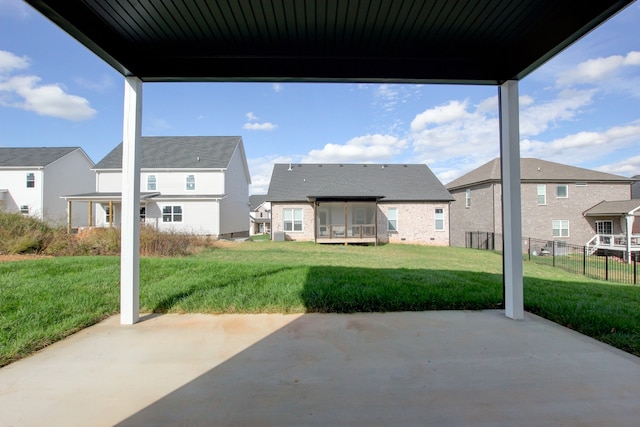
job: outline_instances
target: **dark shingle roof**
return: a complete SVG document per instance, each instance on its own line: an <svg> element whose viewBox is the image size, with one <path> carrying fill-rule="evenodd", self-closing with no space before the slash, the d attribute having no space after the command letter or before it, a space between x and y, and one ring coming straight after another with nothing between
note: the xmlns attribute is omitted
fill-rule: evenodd
<svg viewBox="0 0 640 427"><path fill-rule="evenodd" d="M216 169L227 168L234 152L243 139L239 136L217 136L199 137L185 136L179 137L171 136L163 137L141 137L141 168L145 169L168 168L211 168ZM122 142L95 165L95 169L122 169Z"/></svg>
<svg viewBox="0 0 640 427"><path fill-rule="evenodd" d="M343 198L347 199L360 198L375 198L382 197L384 201L449 201L454 199L428 167L420 164L409 165L393 164L386 165L378 164L292 164L276 164L274 167L267 197L267 201L305 201L309 198Z"/></svg>
<svg viewBox="0 0 640 427"><path fill-rule="evenodd" d="M249 199L250 210L254 210L258 208L260 205L266 201L267 195L251 195L250 194Z"/></svg>
<svg viewBox="0 0 640 427"><path fill-rule="evenodd" d="M621 176L557 163L534 158L522 158L520 163L521 167L521 181L542 182L623 182L632 183L631 179ZM497 158L485 164L460 177L446 185L446 189L453 190L486 182L499 181L501 178L500 158Z"/></svg>
<svg viewBox="0 0 640 427"><path fill-rule="evenodd" d="M631 178L638 180L632 184L631 192L632 196L631 195L632 199L640 199L640 175L636 175Z"/></svg>
<svg viewBox="0 0 640 427"><path fill-rule="evenodd" d="M610 201L603 201L584 212L584 216L593 216L616 215L624 215L640 208L640 200L634 200Z"/></svg>
<svg viewBox="0 0 640 427"><path fill-rule="evenodd" d="M78 147L26 147L22 148L4 147L0 147L0 167L44 167L57 160L80 148Z"/></svg>

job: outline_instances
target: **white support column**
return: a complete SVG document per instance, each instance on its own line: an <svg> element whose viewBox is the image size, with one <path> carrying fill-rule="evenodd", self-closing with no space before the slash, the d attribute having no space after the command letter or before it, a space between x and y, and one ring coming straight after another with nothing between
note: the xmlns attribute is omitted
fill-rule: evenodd
<svg viewBox="0 0 640 427"><path fill-rule="evenodd" d="M505 290L505 316L514 319L524 319L523 284L523 265L522 250L520 164L518 81L507 81L499 87L500 139L501 151L503 234L503 270Z"/></svg>
<svg viewBox="0 0 640 427"><path fill-rule="evenodd" d="M135 77L125 77L123 133L122 184L121 227L121 324L131 325L139 321L139 286L140 236L139 205L140 195L140 164L141 150L140 146L142 111L142 81ZM112 210L111 215L115 214Z"/></svg>
<svg viewBox="0 0 640 427"><path fill-rule="evenodd" d="M629 214L628 213L625 217L626 225L626 239L627 259L627 263L631 264L632 260L631 246L633 226L633 218L634 217Z"/></svg>

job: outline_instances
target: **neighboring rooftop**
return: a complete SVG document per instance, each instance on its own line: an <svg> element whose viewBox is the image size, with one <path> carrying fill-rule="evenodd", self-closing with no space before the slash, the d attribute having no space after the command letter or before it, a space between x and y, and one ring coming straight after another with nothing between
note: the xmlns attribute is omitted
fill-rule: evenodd
<svg viewBox="0 0 640 427"><path fill-rule="evenodd" d="M44 167L74 151L80 149L80 147L26 147L22 148L12 147L0 147L0 167Z"/></svg>
<svg viewBox="0 0 640 427"><path fill-rule="evenodd" d="M586 216L597 216L620 215L625 215L631 212L640 210L640 200L635 200L612 201L603 201L582 213Z"/></svg>
<svg viewBox="0 0 640 427"><path fill-rule="evenodd" d="M267 197L267 201L304 201L316 199L381 199L385 201L449 201L454 199L428 167L422 164L414 164L408 165L394 164L277 164L274 167Z"/></svg>
<svg viewBox="0 0 640 427"><path fill-rule="evenodd" d="M522 158L520 163L521 169L521 181L538 182L624 182L631 184L633 180L629 178L621 176L563 164L532 158ZM458 178L446 185L446 189L453 190L483 183L500 181L501 177L501 172L500 159L496 158L481 166Z"/></svg>
<svg viewBox="0 0 640 427"><path fill-rule="evenodd" d="M261 195L251 195L249 196L249 200L250 210L253 210L252 211L256 209L262 204L266 201L267 196L268 195L265 194Z"/></svg>
<svg viewBox="0 0 640 427"><path fill-rule="evenodd" d="M632 199L640 199L640 175L636 175L631 178L637 180L632 184L631 191L631 195Z"/></svg>
<svg viewBox="0 0 640 427"><path fill-rule="evenodd" d="M166 136L162 137L141 137L141 169L173 168L177 169L186 168L223 169L227 168L235 150L242 141L241 136L208 136L204 137L182 136ZM122 142L95 165L94 169L122 169Z"/></svg>

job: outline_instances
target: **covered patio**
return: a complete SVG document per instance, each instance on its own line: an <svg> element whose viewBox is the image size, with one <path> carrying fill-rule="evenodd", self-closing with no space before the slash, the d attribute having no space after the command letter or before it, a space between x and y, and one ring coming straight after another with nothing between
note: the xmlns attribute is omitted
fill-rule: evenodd
<svg viewBox="0 0 640 427"><path fill-rule="evenodd" d="M139 320L139 249L140 151L143 82L218 81L439 83L496 85L499 98L501 171L504 238L504 303L506 316L515 319L524 318L521 215L518 82L542 64L629 4L633 0L609 0L576 4L548 0L475 2L430 0L407 2L333 0L329 1L309 0L291 3L276 0L261 2L246 0L205 3L195 0L151 3L134 0L26 0L33 6L125 76L122 179L121 323L132 324Z"/></svg>

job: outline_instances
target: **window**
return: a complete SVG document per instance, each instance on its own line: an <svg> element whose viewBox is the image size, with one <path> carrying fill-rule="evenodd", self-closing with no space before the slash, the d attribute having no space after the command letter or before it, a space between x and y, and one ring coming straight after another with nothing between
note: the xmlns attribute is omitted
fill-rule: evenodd
<svg viewBox="0 0 640 427"><path fill-rule="evenodd" d="M29 215L29 206L27 205L21 205L20 208L20 213L23 215Z"/></svg>
<svg viewBox="0 0 640 427"><path fill-rule="evenodd" d="M104 208L105 214L105 223L111 224L113 221L111 209L109 206L105 206Z"/></svg>
<svg viewBox="0 0 640 427"><path fill-rule="evenodd" d="M435 230L438 231L444 231L445 229L445 221L443 208L436 208L435 211Z"/></svg>
<svg viewBox="0 0 640 427"><path fill-rule="evenodd" d="M388 223L388 231L392 231L393 232L397 231L398 208L389 208L387 213Z"/></svg>
<svg viewBox="0 0 640 427"><path fill-rule="evenodd" d="M26 187L29 188L34 188L35 186L35 174L33 173L27 173L26 178Z"/></svg>
<svg viewBox="0 0 640 427"><path fill-rule="evenodd" d="M567 220L553 220L552 222L553 234L554 237L569 237L569 221Z"/></svg>
<svg viewBox="0 0 640 427"><path fill-rule="evenodd" d="M157 180L156 175L148 175L147 178L147 191L157 191Z"/></svg>
<svg viewBox="0 0 640 427"><path fill-rule="evenodd" d="M613 234L613 225L612 221L596 221L596 233L599 234Z"/></svg>
<svg viewBox="0 0 640 427"><path fill-rule="evenodd" d="M289 209L283 209L284 227L284 231L303 231L303 211L300 207L295 209L291 208Z"/></svg>
<svg viewBox="0 0 640 427"><path fill-rule="evenodd" d="M182 222L182 206L163 206L163 222Z"/></svg>
<svg viewBox="0 0 640 427"><path fill-rule="evenodd" d="M537 189L537 204L540 205L546 205L546 184L538 184Z"/></svg>
<svg viewBox="0 0 640 427"><path fill-rule="evenodd" d="M467 189L465 195L465 206L466 208L470 208L471 206L471 189Z"/></svg>
<svg viewBox="0 0 640 427"><path fill-rule="evenodd" d="M195 189L196 184L195 179L195 175L187 175L186 178L186 190L190 191L194 191Z"/></svg>
<svg viewBox="0 0 640 427"><path fill-rule="evenodd" d="M564 184L560 184L556 186L556 197L559 198L568 198L568 185Z"/></svg>
<svg viewBox="0 0 640 427"><path fill-rule="evenodd" d="M146 208L147 207L144 206L140 207L140 212L139 214L140 218L140 222L143 223L146 221Z"/></svg>

